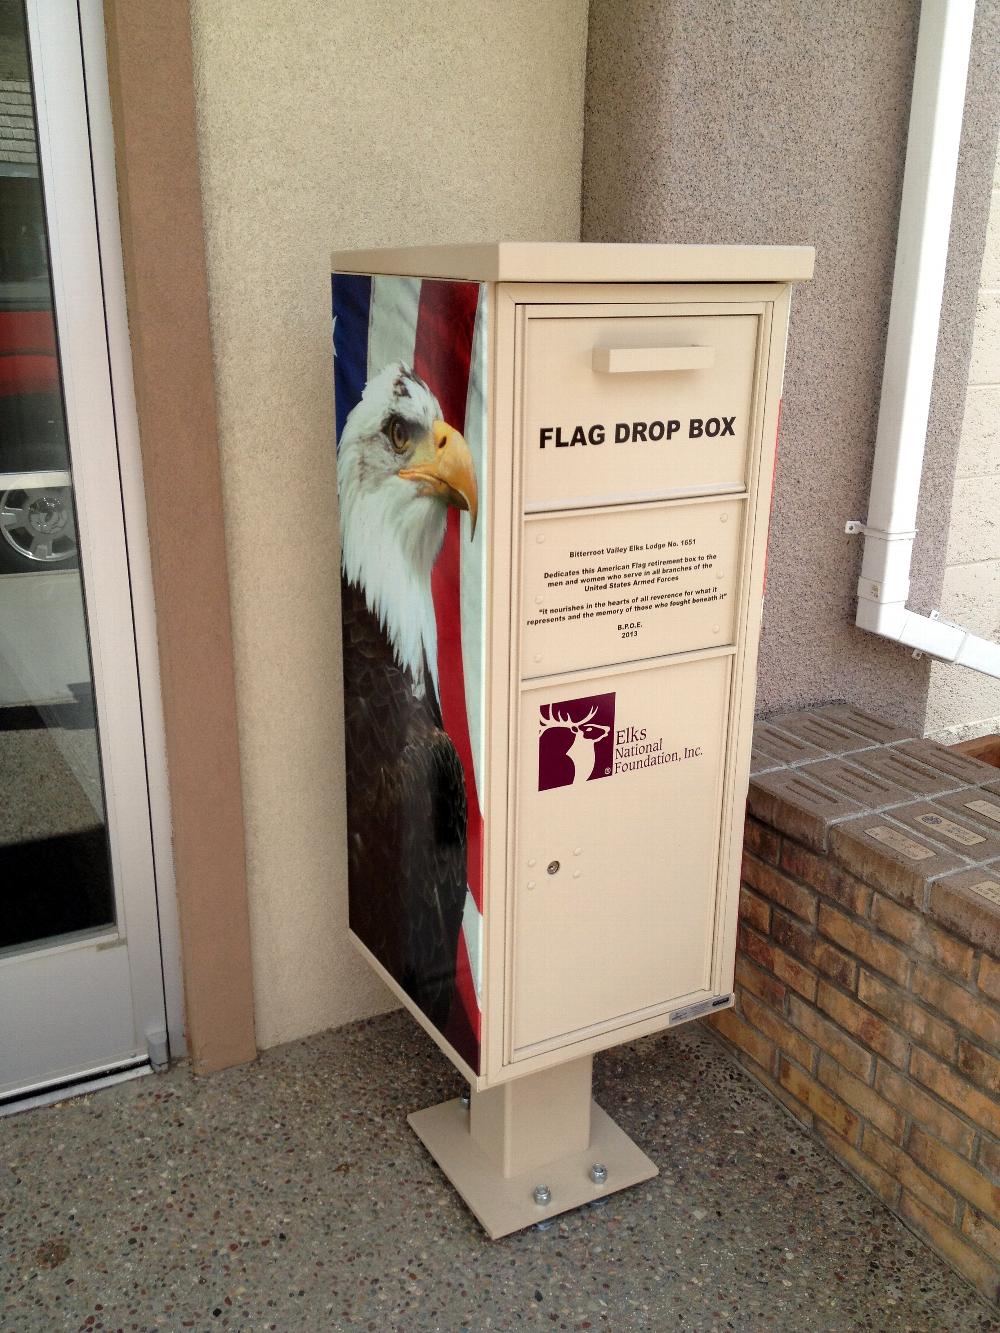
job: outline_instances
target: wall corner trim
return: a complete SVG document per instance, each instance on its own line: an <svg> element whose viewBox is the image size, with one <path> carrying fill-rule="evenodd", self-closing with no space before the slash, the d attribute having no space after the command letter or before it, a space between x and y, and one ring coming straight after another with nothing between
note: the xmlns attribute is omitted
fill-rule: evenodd
<svg viewBox="0 0 1000 1333"><path fill-rule="evenodd" d="M130 0L104 0L106 35L127 302L151 554L168 764L188 1046L194 1071L204 1074L252 1059L256 1056L250 937L233 650L199 176L189 0L143 5Z"/></svg>

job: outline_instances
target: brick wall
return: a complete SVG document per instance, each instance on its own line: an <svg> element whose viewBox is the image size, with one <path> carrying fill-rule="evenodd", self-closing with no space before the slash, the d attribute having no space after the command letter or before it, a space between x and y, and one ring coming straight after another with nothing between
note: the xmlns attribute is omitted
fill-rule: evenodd
<svg viewBox="0 0 1000 1333"><path fill-rule="evenodd" d="M991 1300L1000 1300L1000 780L1000 773L843 708L786 717L758 730L746 832L735 1006L709 1020L751 1073L904 1221Z"/></svg>

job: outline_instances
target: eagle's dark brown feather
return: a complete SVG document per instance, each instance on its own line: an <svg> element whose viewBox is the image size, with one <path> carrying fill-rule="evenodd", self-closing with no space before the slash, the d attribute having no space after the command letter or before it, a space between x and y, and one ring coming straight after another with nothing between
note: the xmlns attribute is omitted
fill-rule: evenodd
<svg viewBox="0 0 1000 1333"><path fill-rule="evenodd" d="M463 772L456 749L445 731L428 674L424 698L415 697L411 675L396 662L388 637L367 606L363 591L342 579L350 921L352 929L439 1029L445 1026L453 997L458 940L466 897L466 796Z"/></svg>

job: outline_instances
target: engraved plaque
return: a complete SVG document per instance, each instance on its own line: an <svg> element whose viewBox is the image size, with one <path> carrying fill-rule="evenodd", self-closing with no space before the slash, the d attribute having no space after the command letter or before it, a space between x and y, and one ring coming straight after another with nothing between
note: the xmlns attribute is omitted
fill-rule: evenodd
<svg viewBox="0 0 1000 1333"><path fill-rule="evenodd" d="M929 829L932 833L963 846L972 846L984 843L986 838L952 821L932 813L924 813L914 816L914 820Z"/></svg>
<svg viewBox="0 0 1000 1333"><path fill-rule="evenodd" d="M607 512L538 517L525 523L523 556L522 639L522 676L532 678L557 672L624 663L734 642L744 502L742 500L636 507Z"/></svg>
<svg viewBox="0 0 1000 1333"><path fill-rule="evenodd" d="M977 814L985 816L996 823L1000 823L1000 802L984 799L975 799L964 802L970 810Z"/></svg>
<svg viewBox="0 0 1000 1333"><path fill-rule="evenodd" d="M881 825L866 828L865 832L872 838L890 847L898 853L912 860L918 861L931 858L935 855L932 850L909 838L902 832L890 826Z"/></svg>
<svg viewBox="0 0 1000 1333"><path fill-rule="evenodd" d="M921 833L972 861L983 863L1000 856L1000 829L991 830L986 824L966 822L959 819L956 805L916 804L911 803L891 810L893 822L908 826L914 832Z"/></svg>
<svg viewBox="0 0 1000 1333"><path fill-rule="evenodd" d="M1000 905L1000 884L992 880L982 880L970 886L971 891L976 893L988 899L995 904Z"/></svg>

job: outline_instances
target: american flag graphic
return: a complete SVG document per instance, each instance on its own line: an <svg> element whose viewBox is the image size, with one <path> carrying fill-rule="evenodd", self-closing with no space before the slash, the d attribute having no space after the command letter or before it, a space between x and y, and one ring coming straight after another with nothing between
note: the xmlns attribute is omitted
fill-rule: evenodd
<svg viewBox="0 0 1000 1333"><path fill-rule="evenodd" d="M462 763L467 801L467 893L455 964L455 999L444 1035L478 1072L481 1023L483 864L482 770L485 726L483 693L485 565L488 506L486 491L486 287L478 283L336 273L333 278L334 389L338 450L348 416L359 402L368 380L391 362L402 362L424 381L440 404L442 418L464 436L473 458L479 490L479 521L472 536L469 513L449 506L443 545L433 568L431 583L437 634L437 684L442 721ZM468 1034L474 1037L475 1049L470 1052Z"/></svg>

